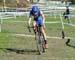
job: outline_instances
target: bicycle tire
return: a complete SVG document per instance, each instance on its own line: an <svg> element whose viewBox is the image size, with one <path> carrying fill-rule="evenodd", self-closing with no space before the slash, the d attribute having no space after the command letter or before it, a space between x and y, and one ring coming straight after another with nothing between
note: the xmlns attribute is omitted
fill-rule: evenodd
<svg viewBox="0 0 75 60"><path fill-rule="evenodd" d="M37 43L38 51L40 55L44 52L45 52L45 44L44 39L40 30L40 27L37 26L36 29L38 37Z"/></svg>
<svg viewBox="0 0 75 60"><path fill-rule="evenodd" d="M38 43L37 42L38 50L38 51L40 55L44 53L45 51L45 43L42 35L40 36L39 34L39 37L37 41Z"/></svg>

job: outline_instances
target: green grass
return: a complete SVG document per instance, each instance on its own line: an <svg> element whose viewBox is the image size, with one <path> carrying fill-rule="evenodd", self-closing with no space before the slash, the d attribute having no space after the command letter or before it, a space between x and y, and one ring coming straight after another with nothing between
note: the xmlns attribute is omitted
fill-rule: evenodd
<svg viewBox="0 0 75 60"><path fill-rule="evenodd" d="M18 17L15 19L16 18L8 19L3 20L2 28L2 32L0 34L0 60L75 60L75 41L74 39L70 39L72 40L70 41L68 47L66 44L67 39L61 39L63 38L59 39L56 39L48 38L49 50L48 48L47 52L42 55L38 55L36 44L36 42L33 37L20 36L16 35L11 35L14 34L22 34L29 35L29 34L33 35L33 30L30 34L28 31L27 26L27 22L11 22L12 21L27 21L28 19L26 17L22 16L23 17ZM47 36L49 36L62 37L61 33L62 29L61 24L46 24L46 30ZM68 37L66 36L73 38L75 37L75 32L74 34L75 30L75 27L70 26L68 25L64 25L65 27L64 32L65 30L65 36ZM58 17L56 17L56 19L53 17L46 17L46 21L60 21L60 18ZM72 23L75 24L75 18L71 18ZM64 22L67 23L67 22L63 17ZM8 22L9 20L10 22Z"/></svg>

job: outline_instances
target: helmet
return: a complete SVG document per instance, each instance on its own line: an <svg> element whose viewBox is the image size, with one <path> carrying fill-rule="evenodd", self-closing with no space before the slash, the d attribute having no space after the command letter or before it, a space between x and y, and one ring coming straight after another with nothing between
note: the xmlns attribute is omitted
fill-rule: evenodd
<svg viewBox="0 0 75 60"><path fill-rule="evenodd" d="M38 6L32 6L32 12L38 12L39 10Z"/></svg>

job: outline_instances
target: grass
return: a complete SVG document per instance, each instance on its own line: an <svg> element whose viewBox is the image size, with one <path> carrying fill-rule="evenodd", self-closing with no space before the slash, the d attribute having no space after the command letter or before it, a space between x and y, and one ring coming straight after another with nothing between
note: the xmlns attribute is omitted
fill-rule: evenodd
<svg viewBox="0 0 75 60"><path fill-rule="evenodd" d="M29 34L33 35L33 32L29 33L27 27L27 22L11 22L14 21L27 21L28 19L26 17L22 16L23 17L18 17L15 19L16 18L7 19L3 20L2 28L2 32L0 34L0 59L3 60L75 60L75 40L73 39L72 38L68 45L66 45L66 43L67 39L61 39L63 38L59 39L56 39L48 38L49 50L48 48L47 52L42 55L38 55L37 49L36 46L36 42L33 37L29 37L16 35L11 35L14 34L20 34L31 35ZM60 22L59 24L46 24L46 32L48 36L62 37L61 33L62 29ZM68 25L64 25L65 27L64 32L65 30L65 35L66 37L69 36L73 38L74 38L75 34L75 32L74 34L75 28L73 27ZM46 17L46 21L60 21L60 18L58 17L56 17L56 19L53 17ZM72 23L74 24L75 20L75 18L71 18ZM68 23L67 22L63 17L64 23Z"/></svg>

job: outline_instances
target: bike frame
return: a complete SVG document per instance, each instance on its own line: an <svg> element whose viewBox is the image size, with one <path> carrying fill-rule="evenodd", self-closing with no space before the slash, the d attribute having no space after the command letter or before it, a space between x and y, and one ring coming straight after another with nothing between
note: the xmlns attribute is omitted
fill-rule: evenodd
<svg viewBox="0 0 75 60"><path fill-rule="evenodd" d="M38 36L38 39L36 40L37 46L38 51L40 55L44 52L45 52L45 44L44 39L40 30L40 27L38 26L36 26L36 32ZM31 31L31 29L29 29L34 27L28 27L30 33Z"/></svg>
<svg viewBox="0 0 75 60"><path fill-rule="evenodd" d="M40 56L44 51L45 53L45 44L44 39L40 30L40 27L38 26L36 26L36 28L38 35L37 45Z"/></svg>

